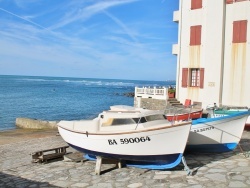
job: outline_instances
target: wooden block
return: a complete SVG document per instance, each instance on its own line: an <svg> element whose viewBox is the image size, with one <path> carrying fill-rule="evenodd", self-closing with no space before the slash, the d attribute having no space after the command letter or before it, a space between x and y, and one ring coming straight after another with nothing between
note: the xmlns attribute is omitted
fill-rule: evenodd
<svg viewBox="0 0 250 188"><path fill-rule="evenodd" d="M122 164L120 160L118 163L118 167L119 169L122 168Z"/></svg>
<svg viewBox="0 0 250 188"><path fill-rule="evenodd" d="M98 156L96 157L97 159L96 160L96 164L95 173L96 175L100 175L102 162L102 157Z"/></svg>
<svg viewBox="0 0 250 188"><path fill-rule="evenodd" d="M68 146L65 146L61 147L55 148L39 151L32 153L31 152L32 158L32 162L41 162L46 161L50 159L54 159L58 158L63 157L64 154L66 154L66 148L70 147Z"/></svg>

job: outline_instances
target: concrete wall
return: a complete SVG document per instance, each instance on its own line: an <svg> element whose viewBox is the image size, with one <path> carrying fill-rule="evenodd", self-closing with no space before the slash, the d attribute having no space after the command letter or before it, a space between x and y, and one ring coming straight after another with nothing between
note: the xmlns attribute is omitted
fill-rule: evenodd
<svg viewBox="0 0 250 188"><path fill-rule="evenodd" d="M57 129L57 123L59 122L55 121L46 121L38 120L27 118L16 118L16 126L21 128L34 129Z"/></svg>
<svg viewBox="0 0 250 188"><path fill-rule="evenodd" d="M232 44L233 21L242 20L250 20L250 1L244 1L231 4L225 4L225 0L203 0L203 5L201 9L191 10L191 0L180 0L179 15L178 47L177 62L177 85L176 98L181 101L185 101L185 99L190 99L194 101L202 102L202 107L204 108L209 104L217 103L219 105L238 105L250 107L250 88L248 82L250 79L250 22L248 21L247 36L247 43L237 44ZM204 81L204 89L192 87L181 88L182 78L182 68L205 68ZM194 25L202 25L201 38L201 45L197 46L190 46L190 26Z"/></svg>
<svg viewBox="0 0 250 188"><path fill-rule="evenodd" d="M134 105L135 107L139 107L153 110L165 110L167 105L167 101L165 100L156 99L148 98L135 97L134 100Z"/></svg>
<svg viewBox="0 0 250 188"><path fill-rule="evenodd" d="M250 87L249 83L250 77L250 1L237 2L239 3L228 4L226 10L226 28L227 32L225 34L225 56L224 67L223 90L223 94L222 101L224 105L229 105L246 106L250 107ZM247 27L247 43L232 43L233 29L233 21L237 21L240 20L248 20Z"/></svg>
<svg viewBox="0 0 250 188"><path fill-rule="evenodd" d="M178 55L178 69L179 73L177 73L178 79L178 86L177 96L178 100L183 101L186 99L190 99L194 101L202 102L202 106L205 108L208 104L213 104L215 101L218 105L220 92L220 81L222 50L222 41L223 35L222 31L223 15L223 0L204 0L202 9L191 10L191 0L186 0L181 2L180 6L181 18L179 22L179 40L180 52ZM205 68L204 81L204 88L191 87L183 88L181 87L182 79L182 68ZM201 41L201 45L197 46L190 46L190 27L196 25L202 25Z"/></svg>

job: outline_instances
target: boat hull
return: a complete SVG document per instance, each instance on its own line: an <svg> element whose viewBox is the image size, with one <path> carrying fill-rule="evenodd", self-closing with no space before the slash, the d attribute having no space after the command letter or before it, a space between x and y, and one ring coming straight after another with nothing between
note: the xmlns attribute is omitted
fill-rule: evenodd
<svg viewBox="0 0 250 188"><path fill-rule="evenodd" d="M77 150L86 154L97 156L122 160L133 161L161 163L165 163L165 168L172 168L176 166L180 163L182 155L185 149L191 125L192 124L185 124L180 126L175 126L164 128L149 130L127 133L111 134L101 134L81 133L66 129L59 126L58 129L60 134L63 138L69 145Z"/></svg>
<svg viewBox="0 0 250 188"><path fill-rule="evenodd" d="M193 121L186 149L187 152L191 151L206 152L224 152L231 151L236 148L241 138L244 129L245 123L249 114L248 112L240 112L232 115L215 118L209 118L207 119L203 118Z"/></svg>
<svg viewBox="0 0 250 188"><path fill-rule="evenodd" d="M250 131L250 116L248 116L245 126L245 130Z"/></svg>
<svg viewBox="0 0 250 188"><path fill-rule="evenodd" d="M172 163L162 162L156 162L158 161L151 162L135 161L124 160L126 164L126 166L134 167L144 169L145 169L162 170L170 168L172 168L180 163L182 159L183 154L180 154L178 158L173 162ZM96 156L92 155L85 154L84 157L85 159L90 160L96 160Z"/></svg>
<svg viewBox="0 0 250 188"><path fill-rule="evenodd" d="M212 113L212 117L221 117L237 113L244 111L248 111L248 109L233 109L229 110L215 110L213 114ZM248 117L245 124L244 130L246 130L250 131L250 116L248 116Z"/></svg>

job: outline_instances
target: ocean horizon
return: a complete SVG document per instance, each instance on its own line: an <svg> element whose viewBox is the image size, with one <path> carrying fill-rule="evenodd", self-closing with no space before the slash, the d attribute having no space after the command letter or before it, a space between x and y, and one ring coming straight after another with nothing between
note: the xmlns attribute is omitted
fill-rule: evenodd
<svg viewBox="0 0 250 188"><path fill-rule="evenodd" d="M127 93L134 92L135 87L169 87L170 85L175 86L175 81L155 81L135 80L113 79L87 78L59 77L35 76L0 75L0 131L16 129L15 119L21 117L50 121L69 120L92 119L104 110L108 110L111 105L134 105L134 98L123 95Z"/></svg>

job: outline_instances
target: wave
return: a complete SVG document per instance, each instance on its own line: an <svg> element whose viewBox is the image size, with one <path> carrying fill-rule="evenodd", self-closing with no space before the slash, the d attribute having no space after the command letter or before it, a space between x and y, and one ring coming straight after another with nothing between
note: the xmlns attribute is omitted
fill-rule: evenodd
<svg viewBox="0 0 250 188"><path fill-rule="evenodd" d="M111 79L85 78L81 78L57 77L23 77L19 78L14 78L18 81L29 82L51 82L51 83L55 82L69 84L75 84L89 86L101 86L112 87L110 86L119 87L153 87L164 86L175 85L175 81L147 81L131 80Z"/></svg>
<svg viewBox="0 0 250 188"><path fill-rule="evenodd" d="M82 79L84 80L64 79L55 79L47 78L49 79L41 78L23 78L19 79L15 79L19 81L36 82L57 82L68 83L77 84L81 84L89 86L123 86L129 86L134 87L135 85L135 83L131 82L123 82L119 80L120 81L116 81L98 80L90 80Z"/></svg>

